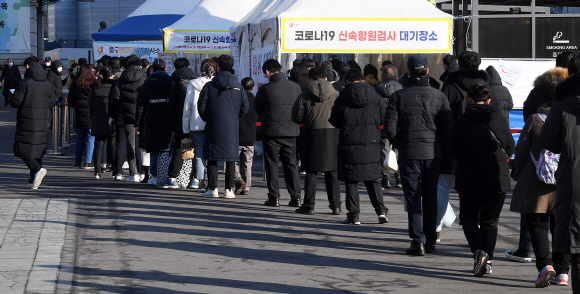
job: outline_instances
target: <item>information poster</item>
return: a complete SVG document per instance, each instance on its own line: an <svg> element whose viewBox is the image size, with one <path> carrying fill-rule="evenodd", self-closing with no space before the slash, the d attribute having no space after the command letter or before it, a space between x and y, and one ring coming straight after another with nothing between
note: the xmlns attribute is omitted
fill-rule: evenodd
<svg viewBox="0 0 580 294"><path fill-rule="evenodd" d="M5 0L0 3L0 53L26 53L30 52L30 25L31 21L30 16L30 0Z"/></svg>

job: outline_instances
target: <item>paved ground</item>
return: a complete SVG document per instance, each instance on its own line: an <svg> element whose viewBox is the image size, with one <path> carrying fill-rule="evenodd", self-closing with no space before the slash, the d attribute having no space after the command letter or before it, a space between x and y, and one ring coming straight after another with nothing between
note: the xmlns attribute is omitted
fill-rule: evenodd
<svg viewBox="0 0 580 294"><path fill-rule="evenodd" d="M515 293L571 291L571 287L551 287L539 290L532 287L537 272L534 265L508 262L502 253L517 244L519 215L509 212L509 194L502 213L493 274L478 278L473 277L471 255L458 222L443 232L435 253L422 257L405 256L404 251L410 241L406 233L407 221L403 207L401 190L385 191L385 201L390 210L388 224L379 225L365 191L361 193L362 209L361 226L342 225L338 222L345 216L331 216L322 188L315 214L311 216L296 215L291 207L270 208L262 206L266 193L265 183L255 183L250 196L239 196L235 199L206 199L191 190L163 190L140 184L92 179L92 171L71 169L73 150L67 150L64 157L46 156L44 160L48 173L41 187L35 191L25 189L28 171L20 160L12 156L15 110L0 107L0 293L386 293L449 293L482 292ZM457 212L458 196L454 192L451 202ZM261 178L260 161L254 173L256 180ZM284 190L281 203L286 204L289 197Z"/></svg>

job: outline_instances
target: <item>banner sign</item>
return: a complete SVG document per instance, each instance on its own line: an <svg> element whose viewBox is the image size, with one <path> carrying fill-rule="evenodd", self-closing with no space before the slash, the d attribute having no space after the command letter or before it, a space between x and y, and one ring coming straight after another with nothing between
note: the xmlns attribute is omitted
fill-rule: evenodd
<svg viewBox="0 0 580 294"><path fill-rule="evenodd" d="M264 75L262 70L262 66L264 62L270 59L275 59L276 51L276 45L270 45L263 48L256 49L251 51L251 66L252 78L255 84L254 94L256 94L260 86L267 83L267 81Z"/></svg>
<svg viewBox="0 0 580 294"><path fill-rule="evenodd" d="M398 19L377 19L339 18L323 19L301 18L283 18L281 23L282 31L282 38L281 49L283 53L290 53L294 52L301 53L448 53L452 51L451 44L451 19L443 18L408 19L404 18Z"/></svg>
<svg viewBox="0 0 580 294"><path fill-rule="evenodd" d="M157 54L163 51L163 45L161 41L157 41L141 42L135 41L133 42L93 42L93 48L94 60L99 60L105 55L113 57L119 56L118 51L119 47L133 47L137 50L142 49L146 49L150 50L150 54L148 59L151 63L157 58Z"/></svg>
<svg viewBox="0 0 580 294"><path fill-rule="evenodd" d="M0 53L30 53L30 25L31 21L30 16L30 0L7 0L0 4Z"/></svg>
<svg viewBox="0 0 580 294"><path fill-rule="evenodd" d="M169 31L170 30L164 32L164 52L177 52L182 51L185 53L215 53L230 54L230 45L231 39L229 30L225 31L220 30L206 31L191 31L183 30Z"/></svg>

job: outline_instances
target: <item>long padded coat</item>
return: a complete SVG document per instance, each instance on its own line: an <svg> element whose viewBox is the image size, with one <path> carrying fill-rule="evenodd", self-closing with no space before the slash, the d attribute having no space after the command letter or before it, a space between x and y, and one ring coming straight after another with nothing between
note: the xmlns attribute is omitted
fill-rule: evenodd
<svg viewBox="0 0 580 294"><path fill-rule="evenodd" d="M225 71L221 71L216 74L212 81L206 84L201 91L197 105L199 114L206 123L205 129L204 158L210 161L227 161L225 162L239 161L239 118L247 114L249 107L247 95L244 89L232 73Z"/></svg>
<svg viewBox="0 0 580 294"><path fill-rule="evenodd" d="M25 158L42 158L46 150L46 136L49 114L49 109L53 107L56 99L53 85L47 81L47 72L39 65L34 65L27 70L25 74L25 79L20 82L16 87L14 94L9 101L11 107L18 108L15 139L13 150L16 157Z"/></svg>

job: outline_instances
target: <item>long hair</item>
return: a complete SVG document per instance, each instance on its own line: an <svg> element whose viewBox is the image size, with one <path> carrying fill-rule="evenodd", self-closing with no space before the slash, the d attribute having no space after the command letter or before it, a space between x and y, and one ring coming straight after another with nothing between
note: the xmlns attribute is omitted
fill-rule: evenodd
<svg viewBox="0 0 580 294"><path fill-rule="evenodd" d="M80 70L79 69L79 74L74 83L79 91L85 92L89 92L91 90L91 86L96 80L95 76L91 67L91 65L87 64L82 64Z"/></svg>

